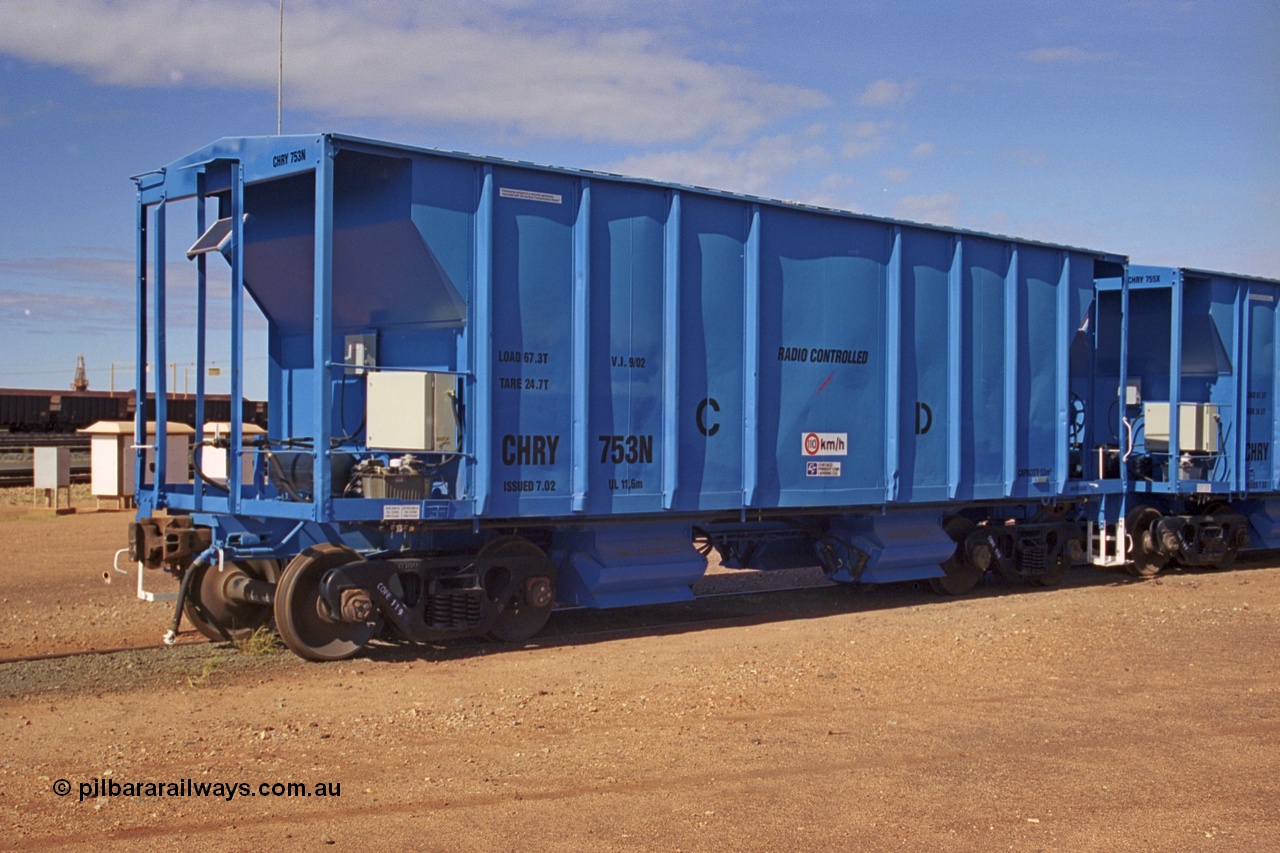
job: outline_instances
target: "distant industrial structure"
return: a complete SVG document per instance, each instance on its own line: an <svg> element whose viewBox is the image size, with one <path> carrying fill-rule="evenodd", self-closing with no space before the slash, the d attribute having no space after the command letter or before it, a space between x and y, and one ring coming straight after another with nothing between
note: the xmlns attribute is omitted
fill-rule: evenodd
<svg viewBox="0 0 1280 853"><path fill-rule="evenodd" d="M84 354L77 355L77 365L75 374L70 388L75 392L83 392L88 390L89 384L86 373Z"/></svg>
<svg viewBox="0 0 1280 853"><path fill-rule="evenodd" d="M74 432L99 421L134 421L136 408L134 391L115 392L80 390L0 389L0 431L29 433ZM196 405L195 395L169 395L167 414L168 421L195 427ZM226 395L208 395L205 399L205 422L227 422L231 420L230 397ZM243 404L243 422L267 427L267 406L266 402L245 400ZM155 420L155 395L147 395L147 420ZM80 385L81 375L79 368L73 389ZM86 379L82 387L87 389L88 384Z"/></svg>

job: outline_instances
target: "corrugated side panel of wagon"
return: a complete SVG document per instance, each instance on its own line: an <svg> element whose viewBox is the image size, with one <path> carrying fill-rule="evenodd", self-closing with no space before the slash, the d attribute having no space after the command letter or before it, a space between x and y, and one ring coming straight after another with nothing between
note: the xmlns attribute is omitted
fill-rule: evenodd
<svg viewBox="0 0 1280 853"><path fill-rule="evenodd" d="M1088 372L1088 347L1078 359L1072 345L1088 314L1098 257L1085 252L652 185L510 166L492 169L492 245L480 250L492 259L492 417L487 444L492 470L486 514L497 516L636 513L782 507L826 507L1050 496L1061 493L1068 478L1069 404L1074 385Z"/></svg>

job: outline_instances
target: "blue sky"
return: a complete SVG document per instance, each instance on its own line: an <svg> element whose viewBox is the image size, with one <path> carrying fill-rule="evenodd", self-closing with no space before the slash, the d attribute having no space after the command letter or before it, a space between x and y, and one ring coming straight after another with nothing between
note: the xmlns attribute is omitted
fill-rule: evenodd
<svg viewBox="0 0 1280 853"><path fill-rule="evenodd" d="M1136 261L1280 277L1280 7L1272 0L1008 2L677 0L284 0L284 132L337 131L421 145L655 178L1128 254ZM79 353L85 354L92 388L107 389L114 361L117 388L132 386L134 174L153 169L222 136L269 134L276 128L279 0L0 0L0 387L66 387ZM191 357L189 311L177 309L169 331L180 386ZM262 395L260 331L249 354L249 393ZM225 328L214 328L214 359L226 359ZM195 238L176 227L175 245Z"/></svg>

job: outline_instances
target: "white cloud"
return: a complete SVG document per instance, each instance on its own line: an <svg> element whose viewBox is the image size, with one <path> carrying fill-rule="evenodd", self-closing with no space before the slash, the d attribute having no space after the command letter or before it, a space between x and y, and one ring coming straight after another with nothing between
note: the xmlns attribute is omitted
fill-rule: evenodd
<svg viewBox="0 0 1280 853"><path fill-rule="evenodd" d="M22 316L56 321L81 330L104 328L131 329L134 323L136 262L121 252L80 248L75 255L0 259L0 315L26 312ZM166 262L167 317L169 328L194 328L196 320L195 287L195 264L181 259ZM211 264L207 285L210 328L227 328L230 287L229 273L225 265ZM255 329L265 327L256 308L246 311L246 328Z"/></svg>
<svg viewBox="0 0 1280 853"><path fill-rule="evenodd" d="M709 145L696 150L673 151L634 156L604 167L605 171L639 177L764 196L777 196L785 178L806 167L821 167L831 159L826 146L812 140L807 132L803 138L790 135L778 135L759 139L748 145L730 149Z"/></svg>
<svg viewBox="0 0 1280 853"><path fill-rule="evenodd" d="M1065 46L1063 47L1049 47L1026 51L1020 54L1021 58L1039 64L1073 64L1106 60L1110 58L1110 54L1099 52L1090 51L1078 46Z"/></svg>
<svg viewBox="0 0 1280 853"><path fill-rule="evenodd" d="M959 222L960 197L953 193L940 193L936 194L904 196L895 203L894 216L901 219L938 225L957 226Z"/></svg>
<svg viewBox="0 0 1280 853"><path fill-rule="evenodd" d="M882 176L891 183L896 184L903 184L911 178L912 173L909 169L901 168L891 168L882 171Z"/></svg>
<svg viewBox="0 0 1280 853"><path fill-rule="evenodd" d="M883 149L887 144L889 135L897 127L892 121L863 121L846 129L846 140L841 149L842 156L851 159L866 157Z"/></svg>
<svg viewBox="0 0 1280 853"><path fill-rule="evenodd" d="M716 135L740 139L795 111L827 106L829 99L817 90L772 82L744 67L708 62L678 53L660 34L634 26L616 29L617 15L582 15L583 0L553 3L554 20L535 18L526 0L505 0L506 11L493 5L461 7L443 0L354 0L342 3L331 0L285 10L285 104L337 117L441 122L484 126L522 135L649 144L688 142ZM0 36L0 50L29 61L73 69L101 83L125 86L216 86L275 91L278 41L278 4L259 0L221 0L217 4L155 0L73 0L61 3L10 4Z"/></svg>
<svg viewBox="0 0 1280 853"><path fill-rule="evenodd" d="M917 80L908 80L901 82L888 79L880 79L869 83L858 98L858 103L864 106L886 106L903 104L912 98L920 86Z"/></svg>
<svg viewBox="0 0 1280 853"><path fill-rule="evenodd" d="M856 194L861 187L854 177L845 172L829 173L822 177L815 189L806 194L804 202L817 206L850 211L865 210L866 208L857 201Z"/></svg>
<svg viewBox="0 0 1280 853"><path fill-rule="evenodd" d="M911 149L911 156L918 159L924 159L930 157L935 153L936 147L934 143L929 141L925 141L918 144Z"/></svg>
<svg viewBox="0 0 1280 853"><path fill-rule="evenodd" d="M112 290L95 289L84 287L50 289L45 283L26 286L12 286L6 282L5 291L0 293L0 324L19 322L34 324L36 327L79 336L96 334L106 329L128 329L132 324L133 294L121 288ZM31 356L30 352L14 352L11 357Z"/></svg>
<svg viewBox="0 0 1280 853"><path fill-rule="evenodd" d="M132 299L135 265L132 260L108 254L104 255L63 256L56 257L7 259L0 261L0 276L9 281L25 278L33 280L56 281L98 290L104 288L121 290Z"/></svg>

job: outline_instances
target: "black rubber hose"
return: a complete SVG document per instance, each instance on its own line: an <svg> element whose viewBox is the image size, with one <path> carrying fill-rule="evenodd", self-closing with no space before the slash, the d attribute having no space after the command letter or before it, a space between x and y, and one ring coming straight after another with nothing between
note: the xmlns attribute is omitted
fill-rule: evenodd
<svg viewBox="0 0 1280 853"><path fill-rule="evenodd" d="M200 566L208 567L212 565L212 556L216 556L216 549L210 548L200 554L185 571L182 578L176 602L174 615L168 632L164 638L165 645L171 645L175 643L181 620L191 581Z"/></svg>
<svg viewBox="0 0 1280 853"><path fill-rule="evenodd" d="M265 451L268 464L273 468L277 476L278 486L283 488L286 493L296 501L305 503L307 499L300 495L293 485L292 481L285 472L277 457L269 449Z"/></svg>
<svg viewBox="0 0 1280 853"><path fill-rule="evenodd" d="M229 486L226 482L215 479L208 476L204 473L200 465L199 457L203 455L199 453L199 449L203 447L213 447L217 448L217 445L207 440L193 445L190 453L191 465L196 473L204 483L218 490L229 494ZM228 457L230 460L230 453Z"/></svg>

